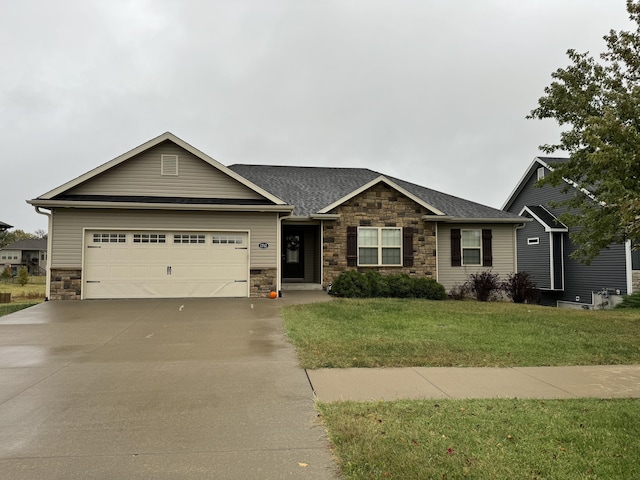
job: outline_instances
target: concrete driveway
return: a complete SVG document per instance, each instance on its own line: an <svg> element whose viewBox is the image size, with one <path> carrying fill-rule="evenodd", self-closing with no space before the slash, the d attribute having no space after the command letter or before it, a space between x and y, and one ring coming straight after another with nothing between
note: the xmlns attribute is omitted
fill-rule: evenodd
<svg viewBox="0 0 640 480"><path fill-rule="evenodd" d="M292 295L292 299L204 299L49 302L0 318L0 474L3 479L329 479L337 477L322 425L318 424L311 390L304 371L298 368L294 350L284 338L279 309L286 303L314 299Z"/></svg>

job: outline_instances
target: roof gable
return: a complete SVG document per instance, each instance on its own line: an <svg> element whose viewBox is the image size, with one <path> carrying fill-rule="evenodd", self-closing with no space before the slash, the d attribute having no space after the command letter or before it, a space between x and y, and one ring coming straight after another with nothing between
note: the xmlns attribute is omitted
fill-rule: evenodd
<svg viewBox="0 0 640 480"><path fill-rule="evenodd" d="M392 181L381 175L344 196L338 199L329 205L319 210L318 213L328 213L333 209L370 188L380 183L383 183L414 201L425 208L430 211L435 215L444 216L445 214L436 208L430 205L426 202Z"/></svg>
<svg viewBox="0 0 640 480"><path fill-rule="evenodd" d="M554 163L559 163L568 161L568 158L560 157L535 157L503 205L501 209L505 211L509 209L522 191L530 179L532 175L537 175L537 170L541 167L552 172ZM566 180L569 183L575 186L572 181Z"/></svg>
<svg viewBox="0 0 640 480"><path fill-rule="evenodd" d="M293 217L308 217L329 211L332 207L351 198L372 185L381 181L407 196L434 213L434 218L453 221L467 221L522 222L522 218L516 215L447 194L379 173L370 169L356 168L277 166L236 164L229 168L295 206Z"/></svg>
<svg viewBox="0 0 640 480"><path fill-rule="evenodd" d="M224 198L265 199L277 205L285 205L284 201L234 172L207 155L170 133L167 132L72 180L38 197L39 200L50 200L71 195L126 196L135 193L141 198L154 192L163 197L209 197L213 195ZM180 188L181 182L172 181L171 176L166 176L160 187L152 181L138 185L134 183L147 178L145 170L160 180L161 154L165 150L169 153L182 152L188 173L186 180L191 181L188 195ZM129 170L135 162L137 170L134 175L129 175ZM151 153L154 158L153 168L150 158ZM127 181L127 177L134 177L133 184L131 180ZM190 188L197 184L199 188ZM167 150L167 146L174 147ZM211 190L217 188L216 193Z"/></svg>
<svg viewBox="0 0 640 480"><path fill-rule="evenodd" d="M526 206L521 210L520 215L529 216L538 222L545 228L545 232L568 232L568 227L558 220L557 217L540 204L536 206Z"/></svg>

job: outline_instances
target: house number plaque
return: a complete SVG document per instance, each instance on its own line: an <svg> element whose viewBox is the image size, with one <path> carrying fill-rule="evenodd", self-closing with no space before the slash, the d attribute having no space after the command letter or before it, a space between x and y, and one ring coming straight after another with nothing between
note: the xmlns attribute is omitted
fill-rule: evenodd
<svg viewBox="0 0 640 480"><path fill-rule="evenodd" d="M259 248L265 249L269 247L269 244L265 242L259 243Z"/></svg>

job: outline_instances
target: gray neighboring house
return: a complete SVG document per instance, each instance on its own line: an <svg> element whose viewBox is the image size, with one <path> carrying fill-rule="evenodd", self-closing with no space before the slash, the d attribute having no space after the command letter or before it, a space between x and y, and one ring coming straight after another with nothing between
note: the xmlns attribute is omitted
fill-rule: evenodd
<svg viewBox="0 0 640 480"><path fill-rule="evenodd" d="M448 289L466 280L469 274L488 269L503 275L516 271L515 230L528 219L366 169L239 165L227 167L172 134L167 132L100 166L30 201L37 212L48 216L50 249L47 295L51 300L108 298L261 297L292 288L326 289L341 272L352 269L435 278Z"/></svg>
<svg viewBox="0 0 640 480"><path fill-rule="evenodd" d="M15 242L0 249L0 266L3 268L10 267L15 275L21 266L26 266L31 276L46 275L47 255L47 238L40 239L26 239Z"/></svg>
<svg viewBox="0 0 640 480"><path fill-rule="evenodd" d="M640 252L632 250L630 242L623 244L612 244L587 266L569 257L576 249L569 236L571 229L557 219L566 209L552 207L549 203L558 202L566 198L561 186L555 187L548 185L536 187L536 182L550 172L554 163L565 162L567 158L536 157L527 169L520 181L503 206L504 211L524 216L533 220L517 231L518 270L529 272L542 292L541 303L548 305L588 308L608 307L619 301L620 296L640 290Z"/></svg>

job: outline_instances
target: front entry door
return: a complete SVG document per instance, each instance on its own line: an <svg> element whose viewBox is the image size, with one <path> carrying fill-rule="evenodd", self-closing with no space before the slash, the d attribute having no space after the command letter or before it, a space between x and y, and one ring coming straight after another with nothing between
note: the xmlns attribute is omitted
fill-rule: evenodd
<svg viewBox="0 0 640 480"><path fill-rule="evenodd" d="M304 235L302 231L298 230L292 230L286 229L284 233L284 240L282 243L282 272L283 278L290 279L304 279Z"/></svg>

